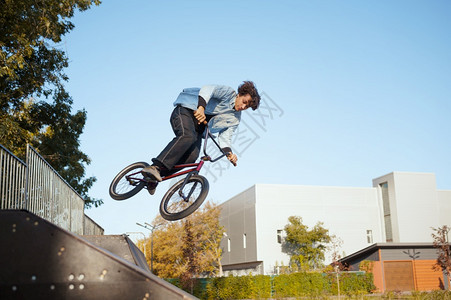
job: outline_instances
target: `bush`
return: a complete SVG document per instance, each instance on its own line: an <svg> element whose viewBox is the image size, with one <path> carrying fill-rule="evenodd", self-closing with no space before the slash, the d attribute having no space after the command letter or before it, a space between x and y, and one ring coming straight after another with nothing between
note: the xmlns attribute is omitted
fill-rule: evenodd
<svg viewBox="0 0 451 300"><path fill-rule="evenodd" d="M330 285L329 281L327 277L320 273L312 273L303 272L297 273L275 276L273 283L274 295L276 298L291 297L299 297L304 296L315 297L326 294L330 294Z"/></svg>
<svg viewBox="0 0 451 300"><path fill-rule="evenodd" d="M271 285L269 276L259 275L255 276L250 275L238 277L231 276L225 277L211 278L207 285L206 296L204 299L256 299L269 298L271 295Z"/></svg>
<svg viewBox="0 0 451 300"><path fill-rule="evenodd" d="M336 274L328 274L313 272L302 272L298 273L286 274L276 276L252 275L236 277L232 276L224 277L195 279L193 287L193 295L201 299L256 299L279 298L297 297L320 298L324 298L328 296L337 294L337 289ZM353 296L365 294L369 294L375 288L373 284L373 277L371 273L340 273L340 292L344 295ZM178 279L167 280L176 286L180 286Z"/></svg>
<svg viewBox="0 0 451 300"><path fill-rule="evenodd" d="M373 282L373 273L349 273L343 272L339 274L340 288L340 293L351 296L352 295L356 295L367 294L376 289ZM338 292L336 273L334 274L328 274L331 284L331 291L335 296Z"/></svg>
<svg viewBox="0 0 451 300"><path fill-rule="evenodd" d="M420 292L418 291L412 292L412 299L419 300L451 300L451 293L450 291L440 290L433 290L435 291L427 292Z"/></svg>

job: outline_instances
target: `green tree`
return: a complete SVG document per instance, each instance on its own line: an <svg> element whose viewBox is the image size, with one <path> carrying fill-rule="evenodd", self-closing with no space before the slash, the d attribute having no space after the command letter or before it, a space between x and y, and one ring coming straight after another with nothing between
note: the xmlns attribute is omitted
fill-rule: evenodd
<svg viewBox="0 0 451 300"><path fill-rule="evenodd" d="M286 235L282 246L284 251L290 255L290 264L293 268L306 271L307 270L316 269L322 266L327 248L327 245L331 240L328 229L325 229L322 222L318 222L312 229L302 223L302 218L298 216L290 216L288 219L289 223L284 227Z"/></svg>
<svg viewBox="0 0 451 300"><path fill-rule="evenodd" d="M75 190L84 198L86 207L101 205L102 200L91 198L86 194L96 179L92 177L85 179L85 166L91 162L88 156L79 150L79 137L83 131L86 120L86 111L82 110L72 114L71 107L73 100L64 88L63 82L69 80L63 71L68 65L68 58L58 45L64 35L75 27L70 21L76 10L83 11L89 9L92 4L99 5L99 0L45 0L41 1L29 0L1 0L0 5L0 143L22 159L25 154L26 144L30 143Z"/></svg>
<svg viewBox="0 0 451 300"><path fill-rule="evenodd" d="M100 0L45 0L41 1L31 0L2 0L0 4L0 72L0 111L7 112L9 108L17 108L23 106L24 100L33 95L42 96L48 96L56 92L61 94L65 91L60 81L67 80L67 76L63 73L63 69L69 64L64 52L56 44L61 42L63 36L74 28L74 24L69 20L74 14L77 9L81 11L89 9L92 4L100 5Z"/></svg>

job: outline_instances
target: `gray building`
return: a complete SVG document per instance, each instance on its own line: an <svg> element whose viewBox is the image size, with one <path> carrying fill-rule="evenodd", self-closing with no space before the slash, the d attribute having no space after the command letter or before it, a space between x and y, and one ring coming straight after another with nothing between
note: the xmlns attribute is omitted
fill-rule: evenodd
<svg viewBox="0 0 451 300"><path fill-rule="evenodd" d="M288 222L288 217L294 215L302 217L304 223L311 228L319 221L324 223L324 227L329 229L330 234L335 235L343 241L341 248L342 257L357 252L375 243L415 243L420 242L431 243L432 227L438 227L442 225L451 225L451 190L436 190L435 174L429 173L394 172L374 179L372 187L335 187L291 185L256 184L222 204L221 224L225 227L226 233L222 241L223 254L222 263L225 274L243 275L251 272L255 274L275 274L280 265L288 266L289 256L282 251L282 241L284 233L284 227ZM326 256L326 264L331 261L330 252Z"/></svg>

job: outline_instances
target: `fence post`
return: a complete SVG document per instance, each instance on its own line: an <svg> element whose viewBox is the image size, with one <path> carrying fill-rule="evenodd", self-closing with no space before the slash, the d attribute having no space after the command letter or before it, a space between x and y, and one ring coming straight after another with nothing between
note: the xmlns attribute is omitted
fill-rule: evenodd
<svg viewBox="0 0 451 300"><path fill-rule="evenodd" d="M29 150L30 145L28 144L27 143L26 152L25 165L26 169L25 182L25 196L24 194L25 200L25 210L30 211L29 206L29 196L28 198L29 187Z"/></svg>

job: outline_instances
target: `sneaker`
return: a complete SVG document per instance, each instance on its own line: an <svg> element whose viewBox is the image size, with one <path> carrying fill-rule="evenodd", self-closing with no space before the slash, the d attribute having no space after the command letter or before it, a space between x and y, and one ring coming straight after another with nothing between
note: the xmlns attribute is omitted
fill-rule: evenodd
<svg viewBox="0 0 451 300"><path fill-rule="evenodd" d="M147 186L148 193L151 195L154 195L158 184L158 182L154 181L153 182L149 182Z"/></svg>
<svg viewBox="0 0 451 300"><path fill-rule="evenodd" d="M160 175L160 171L158 167L154 166L148 166L144 168L143 168L141 172L144 176L150 177L160 182L162 181L162 179Z"/></svg>

